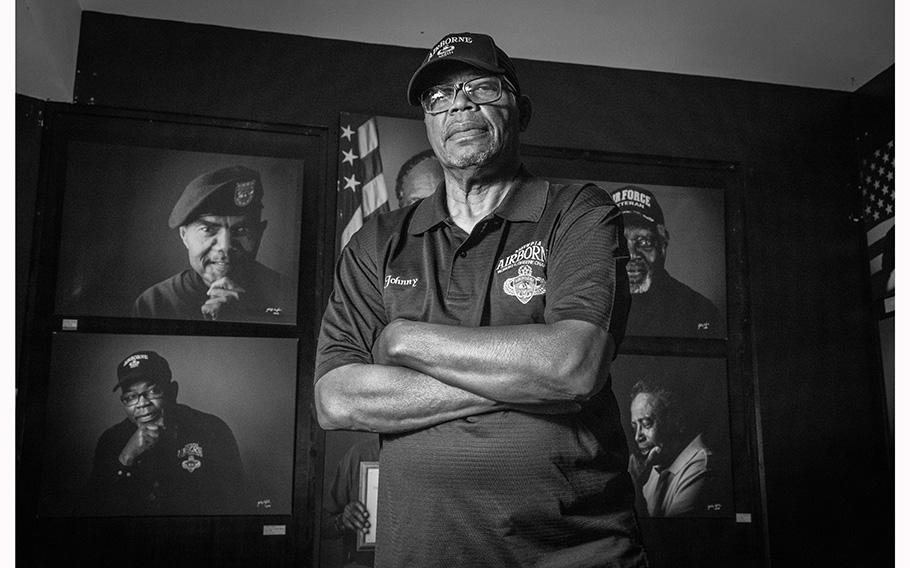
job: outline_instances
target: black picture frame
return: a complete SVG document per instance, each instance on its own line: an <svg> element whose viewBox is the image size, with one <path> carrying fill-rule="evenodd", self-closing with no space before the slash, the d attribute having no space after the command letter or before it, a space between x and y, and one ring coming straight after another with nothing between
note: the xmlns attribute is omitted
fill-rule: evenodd
<svg viewBox="0 0 910 568"><path fill-rule="evenodd" d="M261 213L253 203L248 214L267 222L255 253L257 262L281 275L286 292L281 299L269 297L277 305L233 320L291 325L296 322L302 204L306 174L299 134L270 128L254 128L116 116L68 117L54 134L60 145L53 164L61 197L59 258L56 277L55 314L68 317L142 317L180 319L202 319L200 313L131 313L134 301L143 291L178 274L186 281L194 275L178 230L168 226L169 216L185 189L197 177L226 167L243 166L256 171L262 182L252 191L263 193Z"/></svg>
<svg viewBox="0 0 910 568"><path fill-rule="evenodd" d="M197 515L292 516L297 352L297 338L278 338L80 333L54 332L44 442L38 515L47 517L154 516L180 516L186 509ZM116 383L118 363L134 352L152 350L166 360L178 389L173 405L212 415L230 430L230 440L212 439L218 446L210 448L192 436L204 436L206 431L177 433L200 446L191 461L200 470L220 467L216 451L226 449L231 438L236 441L240 460L239 479L226 479L224 471L212 472L207 478L239 488L234 494L220 493L232 504L199 502L176 502L157 512L140 502L112 503L106 510L93 500L87 489L94 453L101 436L126 420ZM216 419L191 417L192 421L180 426L203 428ZM173 470L189 481L202 472L194 467ZM105 479L100 489L112 488L116 481Z"/></svg>
<svg viewBox="0 0 910 568"><path fill-rule="evenodd" d="M88 106L48 103L42 116L42 144L30 269L27 279L22 348L19 354L17 393L17 447L22 448L17 464L17 521L22 530L33 534L56 533L59 545L42 551L36 562L52 564L74 555L103 564L110 555L125 554L151 539L162 544L161 561L211 561L218 558L253 559L267 555L309 564L318 531L310 521L319 507L321 435L312 407L312 382L316 337L322 310L321 301L331 268L334 192L328 191L328 128L298 125L250 122L225 118ZM45 455L42 448L54 418L49 413L52 381L62 380L59 374L52 378L53 335L60 335L163 336L192 348L202 342L220 339L242 343L244 337L296 342L296 360L287 371L295 377L293 403L293 479L290 509L270 510L265 507L240 515L88 517L39 515ZM219 153L288 161L301 165L299 184L287 193L295 220L284 244L296 281L293 292L296 303L290 321L281 324L259 321L216 321L131 317L102 311L57 309L58 277L67 258L63 253L64 219L68 213L67 186L68 149L73 141L139 148L163 148L187 152ZM122 209L117 215L126 219L133 212ZM142 230L143 224L134 220L130 225ZM109 278L121 277L113 270Z"/></svg>
<svg viewBox="0 0 910 568"><path fill-rule="evenodd" d="M639 367L677 370L705 365L713 368L714 396L725 389L727 406L713 409L713 418L726 422L722 438L729 434L730 451L723 466L730 469L731 511L721 502L723 513L675 518L640 518L646 547L653 557L668 565L698 565L719 549L760 550L767 541L766 504L764 491L759 416L759 397L753 377L752 337L749 313L748 268L744 233L745 213L743 202L745 175L739 163L678 157L622 154L593 150L522 145L523 163L532 173L552 179L603 182L610 189L632 185L684 192L694 190L715 193L723 203L721 238L723 244L725 332L722 337L711 337L626 334L613 368L621 374L630 368L629 359L640 359ZM621 413L628 413L627 383L632 377L617 377L617 398Z"/></svg>
<svg viewBox="0 0 910 568"><path fill-rule="evenodd" d="M661 464L675 474L694 481L675 495L665 496L669 506L653 503L655 511L650 511L643 486L647 481L657 481L657 471L643 471L647 478L633 479L639 496L636 505L639 517L736 519L733 504L733 471L731 458L733 451L730 436L730 401L727 389L727 364L723 358L626 355L620 355L611 366L611 385L619 406L621 421L626 434L630 456L639 454L634 419L630 409L638 396L649 396L652 404L650 417L656 422L656 439L670 455ZM642 428L642 447L649 448L651 441L647 437L654 434ZM657 491L652 490L648 495L651 501ZM707 456L696 455L703 450Z"/></svg>
<svg viewBox="0 0 910 568"><path fill-rule="evenodd" d="M636 320L638 295L633 292L627 337L643 338L646 344L672 342L676 339L726 339L730 328L730 312L737 303L730 298L731 279L735 287L736 274L728 275L730 258L737 253L737 243L730 240L731 222L730 215L738 206L731 192L737 182L738 169L735 163L620 154L525 145L522 149L523 162L532 173L557 182L594 183L618 200L623 192L644 190L662 206L668 238L665 272L691 295L700 296L716 308L716 316L710 324L694 318L705 315L694 309L682 309L666 302L658 309L651 305L648 317L667 312L664 324L644 325ZM677 320L686 320L685 330L678 329Z"/></svg>

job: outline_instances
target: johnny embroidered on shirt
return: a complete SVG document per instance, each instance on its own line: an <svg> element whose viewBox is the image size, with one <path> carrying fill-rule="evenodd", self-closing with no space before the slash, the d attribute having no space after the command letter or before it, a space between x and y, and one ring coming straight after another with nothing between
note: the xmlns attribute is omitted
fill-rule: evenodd
<svg viewBox="0 0 910 568"><path fill-rule="evenodd" d="M539 269L540 274L544 272L546 265L547 251L540 241L532 241L521 246L508 256L499 260L496 267L497 274L503 274L512 270L516 270L517 274L506 279L503 283L503 289L504 293L517 299L523 304L527 304L535 295L540 295L546 293L546 282L545 277L534 275L535 267Z"/></svg>
<svg viewBox="0 0 910 568"><path fill-rule="evenodd" d="M404 278L399 276L385 275L384 288L388 288L389 286L402 287L416 287L419 281L418 277L410 278Z"/></svg>

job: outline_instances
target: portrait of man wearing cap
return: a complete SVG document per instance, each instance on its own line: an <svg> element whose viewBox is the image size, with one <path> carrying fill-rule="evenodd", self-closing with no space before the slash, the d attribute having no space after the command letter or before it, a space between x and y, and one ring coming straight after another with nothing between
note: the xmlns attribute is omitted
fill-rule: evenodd
<svg viewBox="0 0 910 568"><path fill-rule="evenodd" d="M101 434L97 443L90 476L80 508L86 514L113 516L238 514L243 511L245 495L244 474L237 442L229 426L217 416L177 403L178 384L173 378L168 361L155 351L142 350L131 353L117 365L114 392L119 392L119 403L127 417Z"/></svg>
<svg viewBox="0 0 910 568"><path fill-rule="evenodd" d="M626 266L632 300L626 332L631 335L682 337L721 337L723 332L721 319L717 307L706 297L670 275L665 267L670 239L663 212L653 192L641 187L629 185L612 191L613 199L622 212L624 227L630 258Z"/></svg>
<svg viewBox="0 0 910 568"><path fill-rule="evenodd" d="M189 268L148 288L134 301L132 317L228 321L281 322L293 321L290 285L282 275L258 262L256 257L268 222L260 219L264 191L259 172L236 164L201 175L188 184L170 214L169 228L176 229L187 253Z"/></svg>
<svg viewBox="0 0 910 568"><path fill-rule="evenodd" d="M423 109L426 135L445 176L439 190L413 204L369 217L339 254L331 298L324 314L317 349L315 395L316 413L323 429L379 432L381 473L376 518L358 519L376 528L375 566L394 566L595 566L640 567L648 565L634 512L634 489L628 473L628 448L608 373L623 335L630 296L624 262L627 254L620 213L606 191L592 184L554 184L525 170L519 140L531 121L532 108L511 58L486 34L454 32L434 44L406 86L408 102Z"/></svg>

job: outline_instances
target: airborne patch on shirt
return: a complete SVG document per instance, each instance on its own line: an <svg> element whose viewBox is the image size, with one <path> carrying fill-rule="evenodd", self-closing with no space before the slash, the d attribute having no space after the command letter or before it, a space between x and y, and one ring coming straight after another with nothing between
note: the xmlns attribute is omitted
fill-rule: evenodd
<svg viewBox="0 0 910 568"><path fill-rule="evenodd" d="M513 268L517 268L517 275L506 279L503 283L503 293L515 297L523 304L527 304L535 295L540 295L546 293L546 280L542 277L533 275L533 267L546 268L547 251L540 241L532 241L520 247L512 254L499 260L496 269L497 274L501 274Z"/></svg>
<svg viewBox="0 0 910 568"><path fill-rule="evenodd" d="M547 252L541 241L533 241L523 245L510 255L499 260L496 269L497 274L501 274L507 270L520 265L532 265L545 268L546 264Z"/></svg>
<svg viewBox="0 0 910 568"><path fill-rule="evenodd" d="M185 445L177 454L179 458L186 458L181 464L184 469L191 473L192 473L203 465L202 461L198 458L203 458L203 450L200 444L194 442Z"/></svg>

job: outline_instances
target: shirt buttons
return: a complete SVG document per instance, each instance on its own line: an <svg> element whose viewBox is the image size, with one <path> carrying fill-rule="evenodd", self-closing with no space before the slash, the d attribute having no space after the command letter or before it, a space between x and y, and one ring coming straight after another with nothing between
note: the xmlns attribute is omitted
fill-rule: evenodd
<svg viewBox="0 0 910 568"><path fill-rule="evenodd" d="M459 257L463 258L467 256L467 252L465 251L460 251L458 254Z"/></svg>

